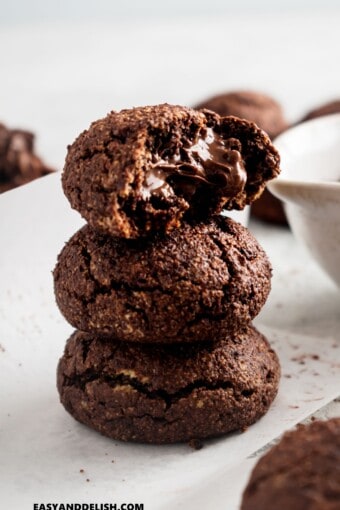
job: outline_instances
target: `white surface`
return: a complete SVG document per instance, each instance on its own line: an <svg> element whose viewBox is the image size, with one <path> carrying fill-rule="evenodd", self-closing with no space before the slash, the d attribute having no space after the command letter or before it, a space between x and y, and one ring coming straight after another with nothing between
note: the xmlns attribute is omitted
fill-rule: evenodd
<svg viewBox="0 0 340 510"><path fill-rule="evenodd" d="M269 252L275 271L272 294L256 324L268 337L279 354L283 373L279 394L268 414L245 433L207 442L201 451L193 451L186 445L164 446L145 446L113 442L76 423L59 404L55 384L56 365L71 329L60 315L54 302L51 271L62 245L82 222L70 208L62 194L58 175L52 175L0 197L1 238L6 250L0 253L1 282L0 297L0 315L3 327L0 357L1 428L0 435L0 479L2 500L13 510L31 509L33 502L128 501L143 502L147 509L196 508L197 493L205 488L216 500L214 509L225 508L226 501L234 505L240 496L240 485L234 485L234 475L240 470L239 463L287 429L338 396L340 384L340 339L339 294L328 280L301 254L290 233L253 224L257 236ZM231 482L215 494L214 483L224 477ZM325 308L322 318L327 319L326 325L316 319ZM228 504L228 510L237 508Z"/></svg>
<svg viewBox="0 0 340 510"><path fill-rule="evenodd" d="M214 509L235 510L252 461L244 459L281 432L339 394L340 333L339 292L295 242L290 233L282 230L253 225L255 233L269 254L274 266L273 291L256 324L273 340L282 360L283 376L279 396L268 415L244 434L209 442L201 451L191 451L187 446L157 447L119 444L108 440L74 422L59 405L55 385L55 367L71 329L59 314L53 299L51 271L63 244L83 222L68 206L61 192L58 176L51 176L0 197L0 224L2 248L0 252L0 318L1 322L0 377L0 482L1 504L14 510L32 510L32 502L54 501L77 502L111 501L145 502L145 510L177 508L190 509L211 505ZM338 43L339 9L328 14L323 8L320 12L283 13L278 16L262 12L203 16L158 21L154 19L114 20L84 24L72 23L28 24L15 28L2 28L0 33L1 55L0 118L13 127L25 127L37 132L39 149L47 161L61 168L68 143L93 120L102 116L112 109L163 102L192 104L216 92L231 88L256 88L272 94L282 101L291 119L295 119L320 102L338 96L340 48ZM308 355L319 355L321 359L311 359Z"/></svg>
<svg viewBox="0 0 340 510"><path fill-rule="evenodd" d="M279 178L268 184L269 190L285 202L285 208L289 222L298 239L304 242L315 258L330 276L340 285L340 134L340 113L308 121L285 132L274 141L281 155L281 165L282 171Z"/></svg>

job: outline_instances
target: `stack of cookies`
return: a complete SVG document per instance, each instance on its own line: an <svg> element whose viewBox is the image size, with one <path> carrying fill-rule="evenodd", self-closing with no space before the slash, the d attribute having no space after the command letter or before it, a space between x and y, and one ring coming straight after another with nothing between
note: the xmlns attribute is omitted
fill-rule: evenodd
<svg viewBox="0 0 340 510"><path fill-rule="evenodd" d="M59 256L54 276L57 303L64 316L77 330L68 341L58 367L57 383L62 404L74 418L112 438L130 441L157 443L197 440L246 428L265 413L276 395L280 373L278 359L266 340L250 323L266 301L270 289L271 267L265 253L248 230L230 219L219 215L222 209L242 209L260 194L267 181L279 174L279 157L266 134L254 124L234 117L222 117L208 110L198 111L178 106L161 105L114 112L94 123L69 148L63 175L63 189L72 206L89 222L69 240Z"/></svg>

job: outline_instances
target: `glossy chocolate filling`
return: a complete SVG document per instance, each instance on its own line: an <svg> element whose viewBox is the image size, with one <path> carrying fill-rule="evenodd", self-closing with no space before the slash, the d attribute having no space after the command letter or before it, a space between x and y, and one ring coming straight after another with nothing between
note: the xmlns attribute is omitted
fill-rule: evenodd
<svg viewBox="0 0 340 510"><path fill-rule="evenodd" d="M166 157L159 156L155 157L153 163L147 173L143 184L142 195L145 200L152 196L167 197L173 193L173 189L182 196L190 198L196 191L198 187L203 185L222 189L225 196L230 197L235 196L244 189L246 183L247 175L241 153L241 145L239 140L232 138L224 139L211 128L205 128L200 130L196 140L184 142L179 150L173 155Z"/></svg>

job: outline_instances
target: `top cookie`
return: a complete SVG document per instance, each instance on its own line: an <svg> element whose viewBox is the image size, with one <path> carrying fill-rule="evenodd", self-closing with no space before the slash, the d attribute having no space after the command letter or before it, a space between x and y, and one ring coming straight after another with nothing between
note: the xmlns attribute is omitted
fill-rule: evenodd
<svg viewBox="0 0 340 510"><path fill-rule="evenodd" d="M260 195L267 181L279 174L279 156L267 135L253 123L233 117L222 117L210 111L196 111L189 108L164 104L112 112L104 118L93 123L88 130L83 132L69 148L62 178L64 191L73 208L77 209L93 228L117 237L134 238L146 236L158 231L167 232L180 226L183 217L203 220L225 209L242 209Z"/></svg>

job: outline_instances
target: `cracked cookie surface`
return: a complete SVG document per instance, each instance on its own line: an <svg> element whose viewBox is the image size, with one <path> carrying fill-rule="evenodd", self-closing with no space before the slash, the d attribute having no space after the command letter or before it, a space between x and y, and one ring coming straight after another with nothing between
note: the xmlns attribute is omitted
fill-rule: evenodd
<svg viewBox="0 0 340 510"><path fill-rule="evenodd" d="M231 431L242 430L256 421L265 413L276 395L280 376L280 369L277 357L265 338L254 327L250 326L243 331L216 342L207 342L199 345L187 344L163 345L141 345L115 341L76 331L67 342L64 354L58 365L57 381L61 402L69 413L77 420L111 438L132 441L155 443L170 443L217 436Z"/></svg>
<svg viewBox="0 0 340 510"><path fill-rule="evenodd" d="M114 236L129 238L143 237L156 232L167 232L179 227L183 219L205 219L224 209L242 209L260 195L267 181L277 176L279 172L279 156L267 135L254 124L234 117L222 117L210 111L196 111L189 108L165 104L112 112L104 118L93 123L90 128L82 133L69 148L62 177L63 189L73 208L79 211L89 224L96 229Z"/></svg>
<svg viewBox="0 0 340 510"><path fill-rule="evenodd" d="M270 290L271 266L265 253L256 240L247 229L230 219L218 216L207 222L194 225L186 224L165 236L159 235L149 240L129 240L100 235L88 226L84 227L71 238L60 254L54 272L55 292L58 305L65 318L76 328L83 331L104 335L112 335L120 340L157 343L190 342L212 340L236 331L252 320L263 306Z"/></svg>
<svg viewBox="0 0 340 510"><path fill-rule="evenodd" d="M340 418L334 418L326 421L316 421L306 425L300 425L295 430L287 432L280 441L266 454L256 464L244 493L241 510L300 510L304 509L317 510L338 510L340 506Z"/></svg>

